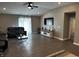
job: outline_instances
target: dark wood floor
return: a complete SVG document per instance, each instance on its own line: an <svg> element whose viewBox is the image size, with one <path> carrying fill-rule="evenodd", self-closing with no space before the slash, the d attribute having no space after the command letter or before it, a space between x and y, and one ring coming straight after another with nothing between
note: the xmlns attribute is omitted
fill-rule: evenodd
<svg viewBox="0 0 79 59"><path fill-rule="evenodd" d="M49 55L53 53L61 50L65 50L74 54L78 56L79 56L79 47L72 44L72 40L62 41L61 41L57 39L45 37L41 35L37 34L32 34L34 35L30 35L29 34L28 39L19 40L15 39L9 39L9 43L8 46L9 44L8 50L5 56L8 57L44 57Z"/></svg>

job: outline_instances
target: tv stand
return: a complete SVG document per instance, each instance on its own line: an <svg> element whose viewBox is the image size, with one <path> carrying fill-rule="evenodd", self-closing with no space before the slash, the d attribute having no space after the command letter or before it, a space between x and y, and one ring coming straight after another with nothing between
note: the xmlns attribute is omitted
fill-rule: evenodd
<svg viewBox="0 0 79 59"><path fill-rule="evenodd" d="M41 32L41 36L42 35L49 37L53 37L54 31L44 30L42 30Z"/></svg>

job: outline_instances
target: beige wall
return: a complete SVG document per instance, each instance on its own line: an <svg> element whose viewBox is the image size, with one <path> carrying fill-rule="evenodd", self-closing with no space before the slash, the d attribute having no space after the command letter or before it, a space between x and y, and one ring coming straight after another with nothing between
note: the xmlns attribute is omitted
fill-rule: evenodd
<svg viewBox="0 0 79 59"><path fill-rule="evenodd" d="M6 33L7 27L14 27L12 26L17 27L18 25L18 17L20 17L16 15L12 15L2 14L4 15L0 15L0 31L5 31ZM33 16L31 17L32 21L32 31L35 32L38 30L36 29L40 27L40 17L38 16Z"/></svg>
<svg viewBox="0 0 79 59"><path fill-rule="evenodd" d="M41 20L41 27L43 26L43 27L47 27L47 26L44 26L43 21L45 17L54 17L54 23L56 24L54 26L55 26L55 29L57 33L59 33L59 35L58 34L55 35L58 36L58 37L63 38L63 34L64 34L64 25L65 23L64 23L65 22L65 19L64 19L64 13L66 13L66 12L75 12L77 14L75 15L75 34L74 34L74 43L78 44L79 45L79 3L74 3L75 4L67 5L67 6L64 6L60 8L57 8L46 13L46 14L43 15L42 17L42 20ZM58 27L58 26L60 26ZM57 27L58 27L58 28ZM60 28L59 28L60 27Z"/></svg>
<svg viewBox="0 0 79 59"><path fill-rule="evenodd" d="M6 31L7 29L7 27L13 26L17 26L18 24L18 19L17 21L18 16L10 15L0 15L0 31Z"/></svg>
<svg viewBox="0 0 79 59"><path fill-rule="evenodd" d="M79 4L77 5L76 16L76 22L75 25L76 23L75 30L76 28L75 33L74 43L77 43L79 46Z"/></svg>
<svg viewBox="0 0 79 59"><path fill-rule="evenodd" d="M44 18L50 17L54 17L54 26L55 32L55 36L62 38L63 38L64 26L64 13L68 12L72 12L76 11L76 6L77 6L74 2L74 4L69 5L58 8L52 10L46 13L42 16L41 25L41 27L49 27L47 26L46 26L42 23L44 23L43 20L44 22Z"/></svg>
<svg viewBox="0 0 79 59"><path fill-rule="evenodd" d="M39 16L32 16L32 31L33 33L37 33L37 29L40 28L41 22L40 24L41 17Z"/></svg>

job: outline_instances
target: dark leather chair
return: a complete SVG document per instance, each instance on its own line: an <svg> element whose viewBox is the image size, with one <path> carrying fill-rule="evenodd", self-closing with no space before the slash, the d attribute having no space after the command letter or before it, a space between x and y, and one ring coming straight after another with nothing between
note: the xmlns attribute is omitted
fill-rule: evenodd
<svg viewBox="0 0 79 59"><path fill-rule="evenodd" d="M4 52L7 48L8 50L8 40L0 40L0 52Z"/></svg>
<svg viewBox="0 0 79 59"><path fill-rule="evenodd" d="M6 33L0 32L0 56L3 56L5 52L8 48L8 41L6 37Z"/></svg>
<svg viewBox="0 0 79 59"><path fill-rule="evenodd" d="M26 30L25 32L24 27L8 27L7 32L8 38L16 38L20 36L21 34L22 36L25 35L26 37Z"/></svg>

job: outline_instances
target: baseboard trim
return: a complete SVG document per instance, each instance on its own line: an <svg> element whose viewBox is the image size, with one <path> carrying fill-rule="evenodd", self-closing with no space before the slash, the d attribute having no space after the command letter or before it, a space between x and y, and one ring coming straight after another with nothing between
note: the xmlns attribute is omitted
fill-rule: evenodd
<svg viewBox="0 0 79 59"><path fill-rule="evenodd" d="M74 42L73 44L79 46L79 43Z"/></svg>
<svg viewBox="0 0 79 59"><path fill-rule="evenodd" d="M58 51L47 56L45 57L53 57L61 53L65 52L65 50L62 50Z"/></svg>
<svg viewBox="0 0 79 59"><path fill-rule="evenodd" d="M54 36L54 38L58 39L62 41L64 41L64 39L59 37Z"/></svg>

